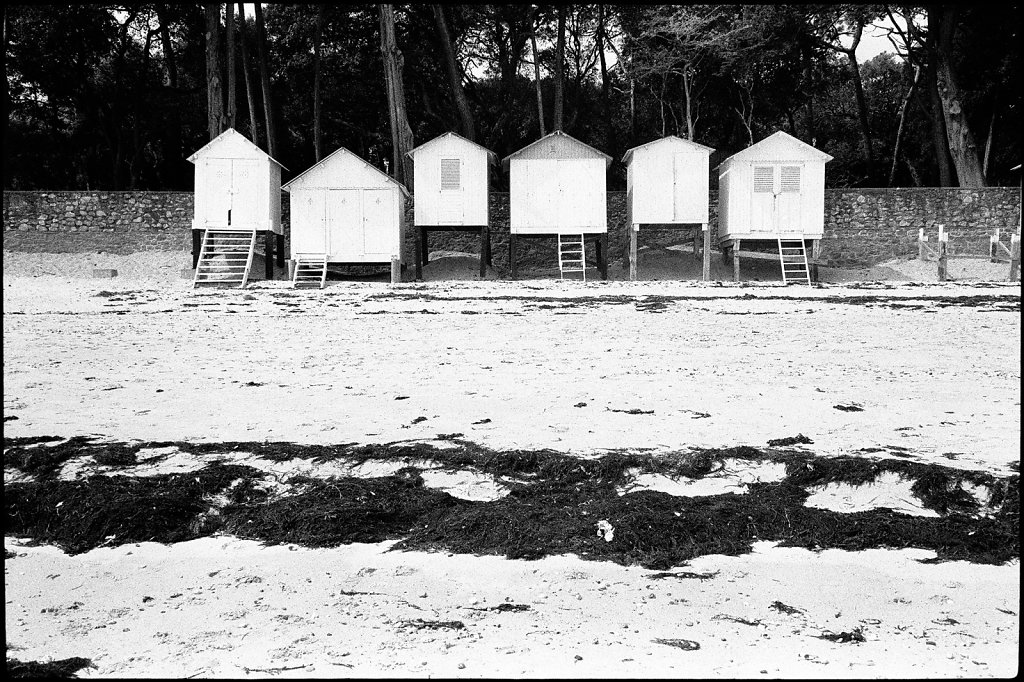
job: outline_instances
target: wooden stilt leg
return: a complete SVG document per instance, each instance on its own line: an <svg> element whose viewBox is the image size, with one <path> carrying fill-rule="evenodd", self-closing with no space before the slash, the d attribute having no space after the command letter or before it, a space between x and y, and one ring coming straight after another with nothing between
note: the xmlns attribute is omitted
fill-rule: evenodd
<svg viewBox="0 0 1024 682"><path fill-rule="evenodd" d="M271 231L266 231L264 239L265 243L265 256L264 260L265 266L265 279L270 280L274 279L274 247L276 235Z"/></svg>
<svg viewBox="0 0 1024 682"><path fill-rule="evenodd" d="M423 277L422 272L422 250L423 250L421 230L417 227L414 226L414 234L415 252L414 256L415 270L415 280L421 281Z"/></svg>
<svg viewBox="0 0 1024 682"><path fill-rule="evenodd" d="M629 254L628 258L629 274L630 281L636 281L638 274L637 249L638 249L638 234L639 224L633 224L629 226Z"/></svg>
<svg viewBox="0 0 1024 682"><path fill-rule="evenodd" d="M1020 235L1012 235L1011 238L1009 281L1017 281L1021 278L1019 276L1020 268Z"/></svg>
<svg viewBox="0 0 1024 682"><path fill-rule="evenodd" d="M401 262L399 256L392 256L391 261L391 284L393 285L401 282Z"/></svg>
<svg viewBox="0 0 1024 682"><path fill-rule="evenodd" d="M428 231L426 227L420 227L420 233L422 245L422 265L427 265L429 258Z"/></svg>
<svg viewBox="0 0 1024 682"><path fill-rule="evenodd" d="M702 224L703 242L703 252L702 275L702 281L706 282L710 280L711 237L709 226L706 224Z"/></svg>
<svg viewBox="0 0 1024 682"><path fill-rule="evenodd" d="M602 280L608 280L608 235L606 231L600 235L598 245L599 246L598 255L599 266Z"/></svg>
<svg viewBox="0 0 1024 682"><path fill-rule="evenodd" d="M486 276L487 258L487 229L485 225L480 228L480 278L482 279Z"/></svg>
<svg viewBox="0 0 1024 682"><path fill-rule="evenodd" d="M510 276L512 280L517 280L516 250L517 240L517 235L514 234L510 234L509 245L509 260Z"/></svg>
<svg viewBox="0 0 1024 682"><path fill-rule="evenodd" d="M821 240L817 239L812 241L812 248L811 250L813 263L810 269L811 280L816 283L819 282L819 271L818 262L821 256Z"/></svg>
<svg viewBox="0 0 1024 682"><path fill-rule="evenodd" d="M741 240L737 239L732 242L733 277L735 282L740 282L740 261L739 252L741 245Z"/></svg>
<svg viewBox="0 0 1024 682"><path fill-rule="evenodd" d="M285 242L284 233L276 234L276 256L278 268L285 268Z"/></svg>
<svg viewBox="0 0 1024 682"><path fill-rule="evenodd" d="M486 256L486 260L488 267L493 265L492 249L491 240L491 234L490 230L489 225L485 225L484 229L485 231Z"/></svg>
<svg viewBox="0 0 1024 682"><path fill-rule="evenodd" d="M202 243L203 231L196 229L192 229L192 268L196 269L200 253Z"/></svg>

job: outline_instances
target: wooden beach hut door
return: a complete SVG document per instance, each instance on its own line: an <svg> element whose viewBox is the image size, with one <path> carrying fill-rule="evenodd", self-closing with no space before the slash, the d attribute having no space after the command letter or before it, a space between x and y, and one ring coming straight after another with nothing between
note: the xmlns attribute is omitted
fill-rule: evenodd
<svg viewBox="0 0 1024 682"><path fill-rule="evenodd" d="M381 260L389 260L395 248L394 237L397 230L397 225L394 213L394 191L389 189L365 189L363 193L363 239L364 255L377 257Z"/></svg>
<svg viewBox="0 0 1024 682"><path fill-rule="evenodd" d="M676 152L674 156L674 165L672 177L674 184L672 193L673 201L673 209L672 214L675 221L680 222L687 222L692 221L692 216L700 213L693 204L698 200L704 200L707 193L706 185L700 176L701 168L701 154L689 152Z"/></svg>
<svg viewBox="0 0 1024 682"><path fill-rule="evenodd" d="M802 167L798 165L784 165L779 168L779 181L777 199L777 229L781 232L803 232L801 211L802 203L801 183Z"/></svg>
<svg viewBox="0 0 1024 682"><path fill-rule="evenodd" d="M206 198L208 202L207 222L212 225L245 228L254 228L256 221L257 195L256 186L256 161L245 159L220 159L214 158L208 160L208 178L212 179Z"/></svg>
<svg viewBox="0 0 1024 682"><path fill-rule="evenodd" d="M311 254L330 253L328 245L325 193L317 190L294 190L292 204L291 232L292 246L292 252L296 254Z"/></svg>
<svg viewBox="0 0 1024 682"><path fill-rule="evenodd" d="M329 189L324 192L326 203L326 249L332 260L344 262L362 256L362 234L363 226L360 196L361 190L355 189Z"/></svg>
<svg viewBox="0 0 1024 682"><path fill-rule="evenodd" d="M448 158L442 157L440 161L440 192L439 223L443 225L463 225L465 221L464 198L462 187L462 160L458 158Z"/></svg>
<svg viewBox="0 0 1024 682"><path fill-rule="evenodd" d="M751 215L751 232L777 233L782 232L802 232L801 213L802 204L801 193L802 167L798 165L754 165L753 170L753 185Z"/></svg>

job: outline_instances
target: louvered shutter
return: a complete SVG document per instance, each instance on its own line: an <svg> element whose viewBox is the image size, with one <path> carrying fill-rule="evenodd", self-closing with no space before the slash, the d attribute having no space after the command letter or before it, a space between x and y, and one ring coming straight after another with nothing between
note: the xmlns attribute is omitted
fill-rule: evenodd
<svg viewBox="0 0 1024 682"><path fill-rule="evenodd" d="M441 190L459 190L461 187L461 166L460 159L456 158L443 158L440 160Z"/></svg>
<svg viewBox="0 0 1024 682"><path fill-rule="evenodd" d="M801 166L783 166L781 169L781 192L785 193L792 192L799 192L801 180Z"/></svg>
<svg viewBox="0 0 1024 682"><path fill-rule="evenodd" d="M755 193L773 193L774 168L771 166L755 166L753 170L753 184Z"/></svg>

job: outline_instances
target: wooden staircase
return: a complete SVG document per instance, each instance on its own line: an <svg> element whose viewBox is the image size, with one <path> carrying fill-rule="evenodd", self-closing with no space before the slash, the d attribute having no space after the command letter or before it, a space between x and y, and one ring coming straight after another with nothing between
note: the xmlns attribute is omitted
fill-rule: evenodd
<svg viewBox="0 0 1024 682"><path fill-rule="evenodd" d="M193 287L203 284L237 284L239 288L243 288L247 282L251 267L256 243L256 230L247 229L212 228L205 230L193 281Z"/></svg>
<svg viewBox="0 0 1024 682"><path fill-rule="evenodd" d="M586 278L586 273L584 235L566 235L558 234L558 252L560 275L560 279L564 279L565 273L578 272L583 275L583 282Z"/></svg>
<svg viewBox="0 0 1024 682"><path fill-rule="evenodd" d="M297 288L304 285L317 285L320 289L324 288L327 274L328 254L296 254L294 260L294 268L292 280L292 287Z"/></svg>
<svg viewBox="0 0 1024 682"><path fill-rule="evenodd" d="M778 238L778 248L783 280L784 284L796 283L811 284L809 267L807 261L805 245L803 239L786 239Z"/></svg>

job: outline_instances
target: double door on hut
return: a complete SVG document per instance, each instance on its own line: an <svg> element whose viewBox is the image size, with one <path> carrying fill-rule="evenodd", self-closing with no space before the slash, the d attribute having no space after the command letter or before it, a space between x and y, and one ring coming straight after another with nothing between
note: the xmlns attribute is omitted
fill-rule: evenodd
<svg viewBox="0 0 1024 682"><path fill-rule="evenodd" d="M298 189L303 195L299 201L293 203L293 211L301 215L292 215L292 224L304 226L302 230L292 230L292 253L327 254L329 263L389 262L398 240L397 229L389 229L393 222L395 192L389 189L352 188L338 189Z"/></svg>
<svg viewBox="0 0 1024 682"><path fill-rule="evenodd" d="M204 161L207 165L206 178L213 183L216 191L204 192L203 199L206 204L203 213L205 220L204 228L257 229L258 189L258 162L250 159L211 158Z"/></svg>
<svg viewBox="0 0 1024 682"><path fill-rule="evenodd" d="M803 233L801 212L802 206L801 179L803 166L796 164L758 164L753 166L753 191L751 195L751 216L750 231L754 233L763 233L770 237L783 233Z"/></svg>

